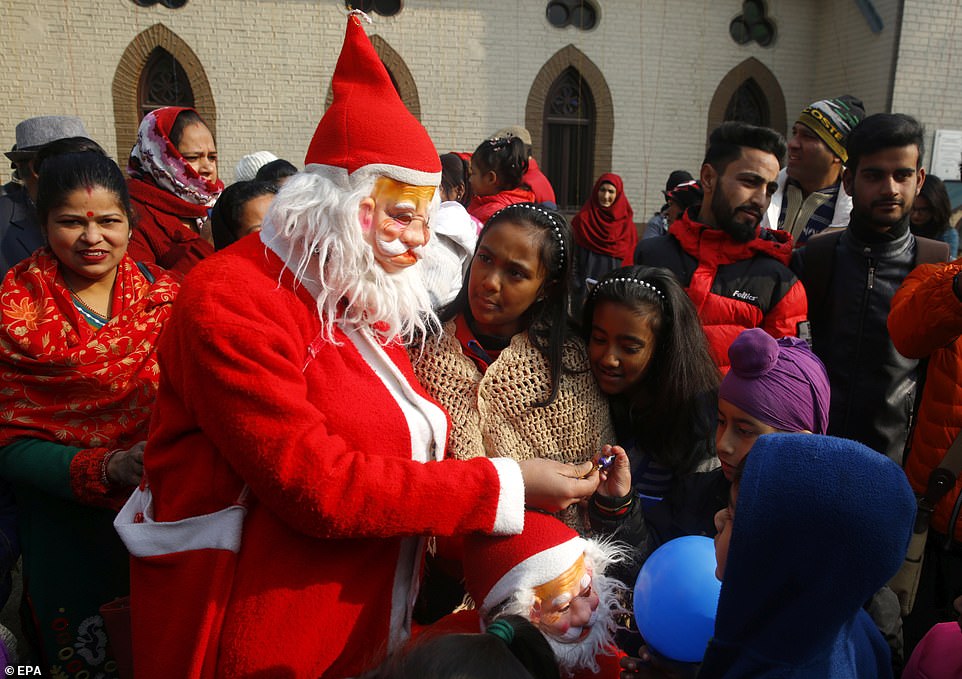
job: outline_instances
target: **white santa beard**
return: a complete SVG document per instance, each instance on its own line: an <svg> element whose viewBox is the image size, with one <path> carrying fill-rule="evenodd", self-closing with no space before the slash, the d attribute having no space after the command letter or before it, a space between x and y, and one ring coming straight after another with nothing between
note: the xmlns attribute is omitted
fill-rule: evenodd
<svg viewBox="0 0 962 679"><path fill-rule="evenodd" d="M411 344L440 326L431 306L429 294L421 278L410 268L390 274L376 261L372 245L365 237L357 214L360 201L369 196L374 187L374 177L352 189L344 189L324 175L303 172L290 179L281 190L268 211L261 234L262 241L280 257L299 283L304 284L315 298L325 338L335 342L334 325L339 322L371 328L378 326L375 334L384 344L396 340Z"/></svg>
<svg viewBox="0 0 962 679"><path fill-rule="evenodd" d="M385 256L390 257L401 255L407 252L409 248L399 238L389 239L384 239L379 234L375 234L375 247L379 252Z"/></svg>
<svg viewBox="0 0 962 679"><path fill-rule="evenodd" d="M347 295L351 306L363 310L363 324L370 327L382 324L387 327L377 333L386 342L399 338L406 343L410 343L427 328L438 322L432 310L429 295L422 279L411 266L390 274L374 261L365 275L358 276ZM322 307L322 301L318 298L318 307Z"/></svg>

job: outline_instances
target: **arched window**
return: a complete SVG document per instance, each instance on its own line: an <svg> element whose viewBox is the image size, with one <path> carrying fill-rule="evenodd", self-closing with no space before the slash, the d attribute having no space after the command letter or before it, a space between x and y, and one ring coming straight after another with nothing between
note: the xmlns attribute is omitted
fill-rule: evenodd
<svg viewBox="0 0 962 679"><path fill-rule="evenodd" d="M770 108L766 97L754 78L747 78L735 91L728 102L724 115L724 121L738 121L761 126L770 126L771 122Z"/></svg>
<svg viewBox="0 0 962 679"><path fill-rule="evenodd" d="M182 66L172 54L160 47L156 47L149 56L142 73L138 89L138 99L141 117L151 111L164 106L177 106L194 107L194 95L188 78Z"/></svg>
<svg viewBox="0 0 962 679"><path fill-rule="evenodd" d="M543 170L554 188L559 208L563 210L577 210L582 206L592 186L593 179L595 123L595 105L591 90L575 68L568 68L552 83L545 101L543 124Z"/></svg>
<svg viewBox="0 0 962 679"><path fill-rule="evenodd" d="M786 130L786 120L785 99L781 86L771 70L754 57L750 57L731 69L722 79L717 87L710 103L707 122L706 139L718 125L727 120L736 120L770 127L784 134Z"/></svg>
<svg viewBox="0 0 962 679"><path fill-rule="evenodd" d="M217 110L209 82L202 64L188 44L162 24L155 24L137 35L128 45L117 64L112 85L115 127L118 158L126 158L136 139L136 135L141 119L146 112L163 105L189 105L196 109L206 122L216 138Z"/></svg>

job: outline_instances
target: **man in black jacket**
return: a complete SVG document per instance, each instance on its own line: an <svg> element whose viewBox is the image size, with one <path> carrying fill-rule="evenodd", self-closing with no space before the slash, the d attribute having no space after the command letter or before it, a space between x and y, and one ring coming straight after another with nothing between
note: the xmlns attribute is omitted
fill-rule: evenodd
<svg viewBox="0 0 962 679"><path fill-rule="evenodd" d="M828 370L832 392L828 434L860 441L901 464L915 405L917 361L900 355L891 342L886 323L892 297L904 278L919 262L948 258L948 249L916 237L909 231L909 213L926 175L921 165L924 132L917 120L903 114L878 114L868 117L852 130L847 143L848 164L843 174L844 189L854 199L849 228L817 236L795 254L791 265L805 286L808 296L813 348Z"/></svg>

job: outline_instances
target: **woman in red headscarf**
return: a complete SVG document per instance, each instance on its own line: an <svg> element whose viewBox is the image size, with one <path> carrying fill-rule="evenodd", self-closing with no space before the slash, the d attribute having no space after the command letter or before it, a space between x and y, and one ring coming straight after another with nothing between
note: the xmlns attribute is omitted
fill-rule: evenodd
<svg viewBox="0 0 962 679"><path fill-rule="evenodd" d="M598 178L588 200L571 222L576 246L576 275L574 300L579 306L585 295L587 279L599 280L607 273L622 266L631 265L638 238L633 218L633 211L624 193L622 178L614 173L605 173Z"/></svg>
<svg viewBox="0 0 962 679"><path fill-rule="evenodd" d="M215 251L210 238L206 233L208 212L224 189L223 182L218 179L216 146L210 128L193 108L165 107L147 113L140 125L136 143L131 153L127 170L129 175L128 188L138 220L128 251L135 261L156 263L164 268L186 273L199 261Z"/></svg>

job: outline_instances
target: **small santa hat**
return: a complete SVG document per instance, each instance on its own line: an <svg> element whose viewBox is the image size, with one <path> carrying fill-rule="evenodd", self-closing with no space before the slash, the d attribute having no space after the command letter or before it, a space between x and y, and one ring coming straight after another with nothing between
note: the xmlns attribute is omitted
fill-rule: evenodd
<svg viewBox="0 0 962 679"><path fill-rule="evenodd" d="M360 17L370 20L362 11L354 10L349 14L345 39L332 77L333 101L318 125L305 158L305 170L324 174L344 185L356 185L359 180L375 175L384 175L407 184L419 186L438 186L441 175L441 167L438 153L426 130L405 107L360 23Z"/></svg>
<svg viewBox="0 0 962 679"><path fill-rule="evenodd" d="M517 592L531 590L554 580L570 569L589 547L589 543L570 528L553 516L538 512L526 511L524 522L524 528L521 534L510 536L471 535L464 541L464 572L466 589L478 607L482 616Z"/></svg>

